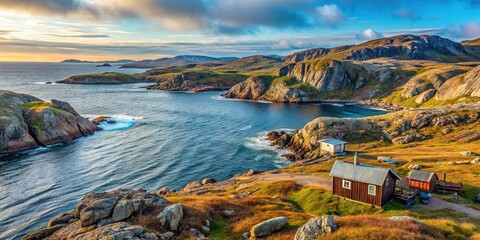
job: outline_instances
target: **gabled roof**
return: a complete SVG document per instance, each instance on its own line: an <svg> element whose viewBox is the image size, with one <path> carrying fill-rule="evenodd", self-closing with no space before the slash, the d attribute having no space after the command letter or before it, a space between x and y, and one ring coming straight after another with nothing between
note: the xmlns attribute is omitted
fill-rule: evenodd
<svg viewBox="0 0 480 240"><path fill-rule="evenodd" d="M433 177L436 174L433 172L429 172L414 170L412 171L411 171L409 175L409 179L415 180L418 181L426 182L430 182Z"/></svg>
<svg viewBox="0 0 480 240"><path fill-rule="evenodd" d="M334 145L343 144L348 143L334 138L327 138L329 139L324 139L319 141L319 142L324 143L326 143Z"/></svg>
<svg viewBox="0 0 480 240"><path fill-rule="evenodd" d="M401 179L392 169L388 168L384 168L359 164L354 166L354 164L341 161L336 161L332 169L331 168L330 176L360 182L371 184L379 186L382 186L390 171L397 179Z"/></svg>

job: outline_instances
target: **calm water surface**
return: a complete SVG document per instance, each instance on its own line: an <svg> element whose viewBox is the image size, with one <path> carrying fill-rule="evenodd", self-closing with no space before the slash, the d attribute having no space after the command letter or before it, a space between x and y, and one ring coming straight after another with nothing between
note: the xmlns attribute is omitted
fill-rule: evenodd
<svg viewBox="0 0 480 240"><path fill-rule="evenodd" d="M276 104L226 100L218 97L222 92L196 93L173 93L140 89L141 84L124 85L47 85L42 82L61 80L75 74L113 71L136 73L145 70L109 68L96 68L94 64L24 63L0 63L0 89L30 94L45 100L58 99L70 102L77 111L84 115L112 115L125 122L126 126L117 125L110 131L97 132L92 136L79 139L70 144L41 148L14 156L0 157L0 239L17 239L29 232L45 225L51 217L73 209L80 198L88 192L110 190L120 188L142 188L152 191L164 186L178 190L189 182L206 177L213 177L222 180L249 169L268 170L285 166L290 162L279 156L283 153L268 145L263 136L268 131L279 129L297 129L319 116L328 116L352 118L380 114L384 112L353 106L306 104ZM127 128L128 124L135 122L133 126Z"/></svg>

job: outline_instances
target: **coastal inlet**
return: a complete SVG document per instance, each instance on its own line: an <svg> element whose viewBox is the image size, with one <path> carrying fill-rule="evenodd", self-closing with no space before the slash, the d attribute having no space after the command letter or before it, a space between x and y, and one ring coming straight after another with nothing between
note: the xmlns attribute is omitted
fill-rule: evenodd
<svg viewBox="0 0 480 240"><path fill-rule="evenodd" d="M266 131L288 128L296 130L318 116L328 116L352 118L381 114L385 112L349 105L284 104L258 103L223 99L218 96L223 92L195 93L172 93L160 91L150 91L140 88L141 84L125 85L75 85L53 84L35 85L35 83L63 79L71 75L103 70L95 69L95 65L17 63L12 66L0 67L0 89L30 94L44 100L59 99L68 102L83 116L104 115L117 117L126 124L116 131L101 131L68 144L41 148L17 155L0 157L0 239L17 239L40 227L55 215L71 210L84 194L94 191L103 191L121 188L143 188L152 191L164 186L177 190L191 181L209 177L221 180L250 169L265 170L274 169L289 164L288 160L279 157L279 153L261 139ZM45 69L50 70L44 76Z"/></svg>

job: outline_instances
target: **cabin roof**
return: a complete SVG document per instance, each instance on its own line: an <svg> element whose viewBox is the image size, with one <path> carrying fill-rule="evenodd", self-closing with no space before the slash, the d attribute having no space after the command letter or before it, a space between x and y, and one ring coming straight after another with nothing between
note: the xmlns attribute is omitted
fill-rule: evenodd
<svg viewBox="0 0 480 240"><path fill-rule="evenodd" d="M361 164L355 165L354 164L341 161L336 161L332 169L331 168L330 176L360 182L371 184L379 186L383 185L387 176L390 171L397 179L401 179L392 169L365 165Z"/></svg>
<svg viewBox="0 0 480 240"><path fill-rule="evenodd" d="M426 182L430 182L433 177L435 174L434 172L430 172L414 170L409 173L409 179L419 181Z"/></svg>
<svg viewBox="0 0 480 240"><path fill-rule="evenodd" d="M336 145L348 143L334 138L327 138L329 139L324 139L319 141L319 142L324 143L326 143L334 145Z"/></svg>

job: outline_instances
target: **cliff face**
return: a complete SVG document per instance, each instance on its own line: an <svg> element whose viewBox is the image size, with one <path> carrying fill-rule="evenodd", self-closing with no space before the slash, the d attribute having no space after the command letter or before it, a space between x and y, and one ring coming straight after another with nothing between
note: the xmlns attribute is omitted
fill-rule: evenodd
<svg viewBox="0 0 480 240"><path fill-rule="evenodd" d="M55 100L50 103L44 102L37 98L28 95L18 94L6 91L0 91L0 154L11 153L43 146L69 142L79 137L93 134L98 128L89 121L82 117L67 103Z"/></svg>
<svg viewBox="0 0 480 240"><path fill-rule="evenodd" d="M343 65L339 61L333 60L323 60L321 61L309 61L292 64L289 64L279 69L276 74L278 77L287 76L294 77L300 81L309 84L321 92L326 91L333 91L345 88L349 84L353 82L349 77Z"/></svg>
<svg viewBox="0 0 480 240"><path fill-rule="evenodd" d="M437 99L445 100L462 96L473 97L480 97L480 66L478 66L463 74L457 76L446 81L438 90Z"/></svg>
<svg viewBox="0 0 480 240"><path fill-rule="evenodd" d="M263 79L259 77L251 77L246 80L236 85L229 89L226 93L222 94L223 97L229 98L246 99L255 100L259 100L266 91L270 83Z"/></svg>
<svg viewBox="0 0 480 240"><path fill-rule="evenodd" d="M283 59L285 63L294 63L304 61L311 60L327 55L330 51L330 49L324 48L316 48L314 49L310 49L292 54L285 57Z"/></svg>
<svg viewBox="0 0 480 240"><path fill-rule="evenodd" d="M449 139L453 141L460 141L468 142L480 139L480 134L477 129L466 133L459 133L454 130L460 130L465 126L478 124L480 117L480 104L477 103L465 106L457 106L426 109L404 110L383 115L358 119L349 119L322 117L313 120L302 128L290 134L281 132L272 132L268 134L269 139L277 146L290 149L295 155L297 159L308 159L320 157L318 140L332 137L349 142L362 143L376 141L384 142L386 144L405 144L418 141L423 141L427 139L435 137L447 141L444 135L450 133Z"/></svg>

